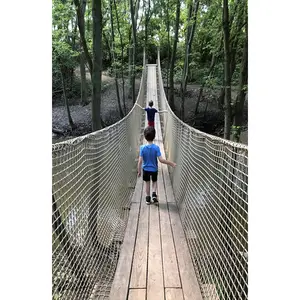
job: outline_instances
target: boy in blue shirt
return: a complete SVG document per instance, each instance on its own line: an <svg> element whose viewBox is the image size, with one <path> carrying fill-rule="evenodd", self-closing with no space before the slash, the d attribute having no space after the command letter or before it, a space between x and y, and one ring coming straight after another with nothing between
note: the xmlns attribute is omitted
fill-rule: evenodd
<svg viewBox="0 0 300 300"><path fill-rule="evenodd" d="M160 113L167 112L166 110L164 111L159 111L155 108L153 106L153 102L151 99L148 104L150 106L145 108L141 107L138 103L137 106L138 106L146 111L147 114L148 126L154 127L155 113Z"/></svg>
<svg viewBox="0 0 300 300"><path fill-rule="evenodd" d="M140 147L140 154L138 164L138 176L141 176L141 166L143 169L143 179L146 183L146 204L151 204L150 189L150 176L152 180L152 191L153 189L152 198L153 202L156 203L158 202L157 197L157 186L158 164L157 159L162 163L175 167L176 165L175 163L162 158L159 146L153 143L155 136L156 132L154 127L149 126L144 129L144 136L147 141L147 144Z"/></svg>

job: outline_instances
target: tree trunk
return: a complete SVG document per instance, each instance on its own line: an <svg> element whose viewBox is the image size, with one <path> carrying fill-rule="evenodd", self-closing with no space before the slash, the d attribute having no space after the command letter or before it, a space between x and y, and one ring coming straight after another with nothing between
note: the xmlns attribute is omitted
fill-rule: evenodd
<svg viewBox="0 0 300 300"><path fill-rule="evenodd" d="M242 2L236 1L233 11L233 13L229 22L229 28L231 28L233 23L236 12L239 5L241 7L237 14L236 27L237 27L236 32L237 33L231 35L229 39L230 63L230 83L236 68L236 52L239 40L239 35L242 28L243 18L243 12L240 11L242 10L244 6L244 2ZM224 107L225 90L223 87L217 101L219 109L223 111L224 109L223 105ZM231 32L231 29L229 29L229 32ZM225 82L224 85L226 86Z"/></svg>
<svg viewBox="0 0 300 300"><path fill-rule="evenodd" d="M91 75L91 79L93 76L92 77L93 64L92 59L89 53L85 37L84 19L84 15L82 14L82 10L79 0L74 0L74 3L76 8L76 12L78 20L78 25L81 41L82 45L89 68L89 71Z"/></svg>
<svg viewBox="0 0 300 300"><path fill-rule="evenodd" d="M148 25L150 18L150 9L151 5L150 4L150 0L148 0L148 7L146 11L145 18L145 42L144 47L146 52L146 56L148 53L147 49L148 39Z"/></svg>
<svg viewBox="0 0 300 300"><path fill-rule="evenodd" d="M133 40L132 47L132 59L131 64L132 62L131 69L131 89L133 105L134 105L135 101L135 63L136 56L135 58L136 52L136 25L135 10L133 4L133 0L130 0L130 10L132 26L132 36Z"/></svg>
<svg viewBox="0 0 300 300"><path fill-rule="evenodd" d="M193 10L193 3L190 4L189 13L188 23L190 23L191 19L193 19L193 24L188 26L187 30L186 41L186 48L184 65L182 78L181 87L181 118L184 122L185 116L185 94L186 90L187 82L189 67L189 57L192 45L195 29L196 28L197 14L199 6L199 0L196 0L195 4L195 8Z"/></svg>
<svg viewBox="0 0 300 300"><path fill-rule="evenodd" d="M81 84L81 104L84 106L88 104L87 97L87 85L86 80L85 61L86 61L82 43L81 44L80 66ZM84 18L86 7L86 0L82 0L82 15L83 17ZM84 19L81 25L83 28L83 32L85 36L85 24Z"/></svg>
<svg viewBox="0 0 300 300"><path fill-rule="evenodd" d="M73 18L72 21L71 20L73 30L72 33L72 47L73 51L76 51L76 43L77 27L77 17L75 20L74 28L73 25ZM74 90L73 89L74 73L74 69L73 67L70 71L70 91Z"/></svg>
<svg viewBox="0 0 300 300"><path fill-rule="evenodd" d="M117 28L119 35L121 47L121 69L122 87L122 93L123 105L124 113L126 116L126 110L125 93L125 88L124 71L123 69L124 65L124 48L122 36L120 29L120 26L118 12L115 0L113 0L114 2L114 6L116 15L117 23Z"/></svg>
<svg viewBox="0 0 300 300"><path fill-rule="evenodd" d="M112 4L112 0L110 0L109 4L110 6L110 14L111 32L112 43L111 46L111 50L113 62L114 67L113 67L115 75L115 82L117 98L118 105L120 117L123 118L124 116L121 105L121 102L119 93L118 78L118 74L116 68L116 63L114 49L114 34L113 17Z"/></svg>
<svg viewBox="0 0 300 300"><path fill-rule="evenodd" d="M230 138L231 122L231 79L230 72L231 74L230 65L230 57L229 42L230 36L229 19L228 4L228 0L223 0L223 20L224 42L224 72L225 94L225 102L224 109L225 113L224 120L224 138L229 140Z"/></svg>
<svg viewBox="0 0 300 300"><path fill-rule="evenodd" d="M177 0L176 12L175 31L173 46L171 59L170 68L170 86L169 101L170 107L173 109L171 110L175 110L174 99L174 71L176 56L177 47L178 37L179 26L180 16L180 0Z"/></svg>
<svg viewBox="0 0 300 300"><path fill-rule="evenodd" d="M80 57L80 65L81 83L81 102L82 106L84 106L88 104L87 97L87 85L86 78L85 61L85 55L83 51L82 50Z"/></svg>
<svg viewBox="0 0 300 300"><path fill-rule="evenodd" d="M93 0L93 9L92 7L93 15L93 62L92 83L93 87L92 92L92 131L96 131L102 128L101 115L101 86L102 64L102 17L101 0Z"/></svg>
<svg viewBox="0 0 300 300"><path fill-rule="evenodd" d="M217 53L212 55L212 58L209 71L208 74L208 79L211 76L215 65L216 65L217 61L217 57L219 56L219 52L221 51L223 43L222 44L223 39L221 39L219 48L217 52ZM206 84L205 81L200 89L199 94L196 105L194 115L196 116L198 113L199 103L201 102L201 98L203 93L203 90Z"/></svg>
<svg viewBox="0 0 300 300"><path fill-rule="evenodd" d="M167 15L167 19L166 23L168 38L168 50L167 67L167 94L166 96L168 100L169 98L169 78L170 60L171 55L170 38L170 27L169 10L169 0L168 0L167 5L166 13Z"/></svg>
<svg viewBox="0 0 300 300"><path fill-rule="evenodd" d="M112 52L111 46L109 42L109 40L106 35L104 31L102 32L103 36L103 39L105 43L108 50L109 61L109 65L111 66L113 61L112 55L111 51ZM104 27L105 26L101 27L104 28Z"/></svg>
<svg viewBox="0 0 300 300"><path fill-rule="evenodd" d="M66 86L64 76L64 71L61 66L61 75L63 91L64 100L67 113L69 124L71 128L71 130L74 130L76 127L72 119L70 111L69 104L66 92Z"/></svg>
<svg viewBox="0 0 300 300"><path fill-rule="evenodd" d="M240 136L240 126L242 125L243 117L243 112L246 93L245 86L247 85L248 81L248 33L247 14L246 17L246 23L245 27L246 33L244 44L243 52L243 56L241 70L239 84L239 91L235 105L234 124L235 127L237 131L237 133L234 137L236 142L239 142Z"/></svg>
<svg viewBox="0 0 300 300"><path fill-rule="evenodd" d="M198 113L199 105L200 104L203 93L204 85L200 88L199 92L196 105L194 115L195 117Z"/></svg>

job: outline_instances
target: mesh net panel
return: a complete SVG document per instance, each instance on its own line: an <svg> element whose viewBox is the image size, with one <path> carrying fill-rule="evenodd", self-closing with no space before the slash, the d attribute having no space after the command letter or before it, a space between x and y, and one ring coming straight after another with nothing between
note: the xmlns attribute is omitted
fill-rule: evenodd
<svg viewBox="0 0 300 300"><path fill-rule="evenodd" d="M158 57L158 73L159 99L160 109L169 111L160 116L167 159L177 162L176 169L169 168L175 198L178 205L181 219L200 286L205 299L248 299L248 150L247 146L231 142L199 131L189 126L176 117L168 105L163 86L159 56Z"/></svg>
<svg viewBox="0 0 300 300"><path fill-rule="evenodd" d="M77 138L60 143L52 145L53 168L52 173L53 180L52 187L52 246L53 274L52 279L53 299L68 299L72 300L97 299L108 299L111 285L113 279L126 226L130 204L136 181L136 171L138 151L141 140L143 114L142 110L135 105L127 116L115 124L102 130ZM144 67L137 103L144 106L145 81L146 77Z"/></svg>

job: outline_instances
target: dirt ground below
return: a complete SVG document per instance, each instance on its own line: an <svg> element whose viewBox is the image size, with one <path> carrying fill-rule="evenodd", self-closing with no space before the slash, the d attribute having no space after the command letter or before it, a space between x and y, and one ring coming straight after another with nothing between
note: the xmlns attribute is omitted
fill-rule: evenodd
<svg viewBox="0 0 300 300"><path fill-rule="evenodd" d="M218 107L217 103L217 99L220 93L219 89L211 90L213 89L204 89L203 95L199 104L197 116L195 118L195 111L198 97L199 93L199 86L195 85L187 85L187 91L185 97L185 122L191 126L204 132L221 137L223 137L224 131L224 114ZM244 144L248 144L248 103L247 98L245 102L244 116L244 120L241 132L240 138L240 142ZM176 84L175 87L175 114L179 117L181 101L180 89L180 85ZM236 97L237 93L234 89L232 92L232 98ZM165 92L167 96L167 90L165 86Z"/></svg>
<svg viewBox="0 0 300 300"><path fill-rule="evenodd" d="M70 99L70 110L72 119L76 126L76 129L71 132L65 106L62 101L52 106L52 127L64 132L64 134L56 134L52 133L52 142L55 143L59 142L92 132L91 113L91 97L88 97L89 104L83 107L80 103L80 99ZM104 123L108 126L120 120L120 116L117 103L117 98L115 84L113 78L102 74L103 86L101 100L102 101L101 106L102 116ZM132 107L133 103L132 99L125 97L126 101L126 112L128 113ZM140 84L140 79L136 79L136 97L138 93ZM125 88L125 94L128 94L128 83ZM121 85L118 86L121 93Z"/></svg>
<svg viewBox="0 0 300 300"><path fill-rule="evenodd" d="M198 113L195 119L194 113L200 88L196 85L188 85L185 100L185 122L194 127L204 132L222 137L224 125L224 115L218 108L216 100L220 90L205 90L198 109ZM65 106L62 101L56 101L52 108L52 127L64 132L63 134L52 134L52 142L55 143L59 142L82 135L87 134L91 132L91 103L85 106L80 105L80 99L70 99L70 109L72 118L76 126L75 130L71 132L69 125ZM117 99L115 86L113 78L103 74L102 79L103 84L101 109L102 113L102 118L106 125L110 125L120 120L120 117L116 99ZM242 127L241 139L241 143L248 144L248 118L247 101L245 102L244 123ZM175 85L175 113L179 115L181 99L179 92L179 85ZM134 102L126 96L126 110L129 112ZM138 94L140 83L140 79L136 79L136 95ZM127 96L129 90L127 81L125 92ZM235 97L235 92L233 91L233 97ZM165 89L166 94L167 96L167 89ZM92 100L89 97L89 102Z"/></svg>

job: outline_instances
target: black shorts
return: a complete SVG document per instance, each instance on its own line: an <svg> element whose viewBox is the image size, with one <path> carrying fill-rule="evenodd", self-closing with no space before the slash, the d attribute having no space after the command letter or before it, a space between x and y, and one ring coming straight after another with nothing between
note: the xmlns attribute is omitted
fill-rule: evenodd
<svg viewBox="0 0 300 300"><path fill-rule="evenodd" d="M143 170L143 180L146 181L150 181L150 175L152 180L154 182L158 181L157 180L158 171L154 172L148 171Z"/></svg>

